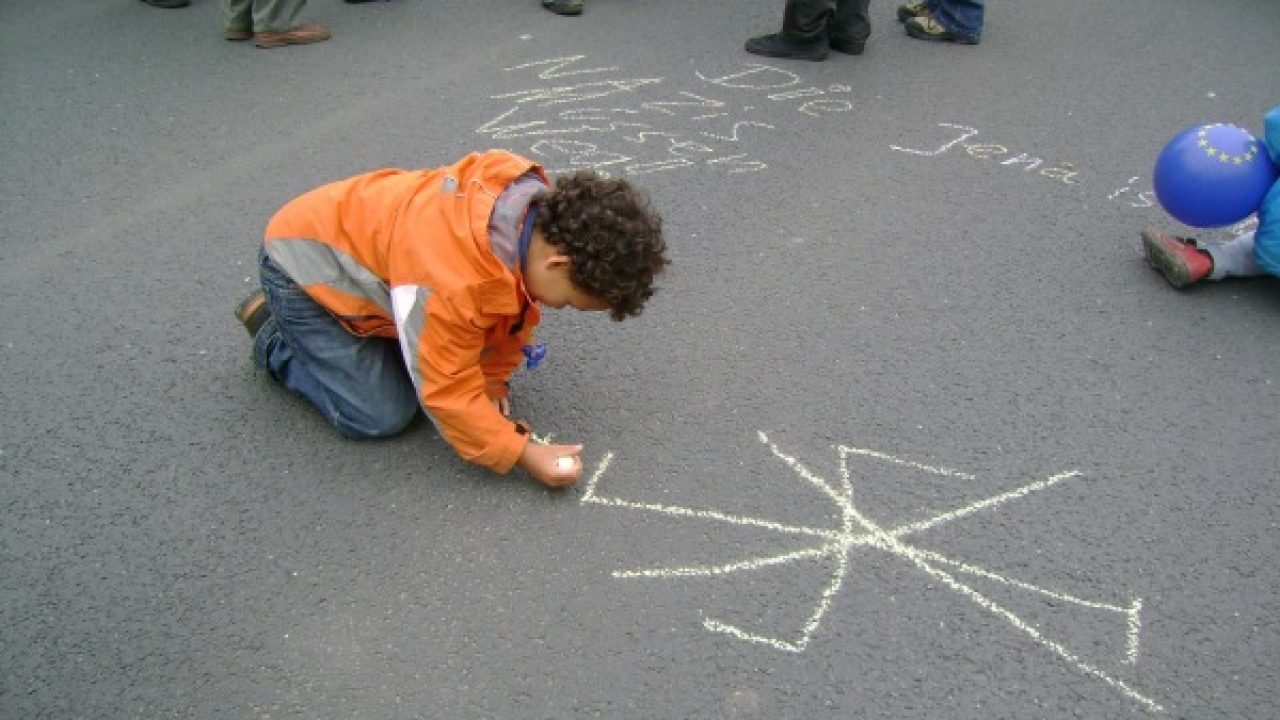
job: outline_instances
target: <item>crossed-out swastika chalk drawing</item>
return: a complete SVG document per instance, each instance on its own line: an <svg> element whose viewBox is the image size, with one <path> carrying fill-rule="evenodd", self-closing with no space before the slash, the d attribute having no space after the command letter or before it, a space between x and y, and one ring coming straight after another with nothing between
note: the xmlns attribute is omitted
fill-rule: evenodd
<svg viewBox="0 0 1280 720"><path fill-rule="evenodd" d="M491 99L504 101L511 106L475 130L496 140L519 140L552 174L590 168L604 175L635 175L683 169L703 168L731 175L764 171L769 165L751 154L751 146L779 128L761 115L761 104L784 103L808 118L851 111L853 104L843 97L853 88L835 84L824 87L806 85L797 73L758 63L746 63L727 73L694 72L689 88L670 89L664 77L616 77L617 67L579 67L583 54L534 61L504 68L509 73L532 73L545 85L491 95Z"/></svg>
<svg viewBox="0 0 1280 720"><path fill-rule="evenodd" d="M819 477L796 458L783 452L764 432L757 433L760 441L776 459L828 498L839 509L839 527L811 527L715 510L625 500L604 495L600 484L614 457L606 452L586 484L580 503L704 521L720 522L813 539L813 546L801 550L749 558L725 564L627 569L612 573L618 579L661 579L711 577L764 570L798 562L818 562L831 570L799 632L772 632L766 629L749 629L708 617L703 620L705 630L792 653L802 653L812 642L848 574L851 555L861 549L880 550L898 558L1005 623L1082 674L1099 681L1148 710L1162 712L1161 704L1099 665L1086 660L1062 643L1047 636L1040 628L974 588L968 578L977 578L1030 594L1059 606L1067 605L1114 616L1118 632L1123 634L1125 652L1120 665L1135 665L1139 654L1142 602L1138 597L1121 604L1090 600L1022 581L909 542L928 530L979 513L993 511L1010 502L1081 476L1077 470L1064 471L936 515L896 526L885 526L854 503L854 482L850 475L849 458L863 458L959 480L975 480L974 475L903 459L874 450L838 445L839 475L838 483Z"/></svg>

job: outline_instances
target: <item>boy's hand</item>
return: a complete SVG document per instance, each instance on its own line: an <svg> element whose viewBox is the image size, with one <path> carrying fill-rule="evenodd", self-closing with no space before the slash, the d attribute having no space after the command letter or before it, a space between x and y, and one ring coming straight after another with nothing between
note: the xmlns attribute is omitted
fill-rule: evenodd
<svg viewBox="0 0 1280 720"><path fill-rule="evenodd" d="M566 487L576 484L583 470L581 460L579 456L583 449L582 444L568 445L545 445L530 441L526 446L516 464L542 484L552 488Z"/></svg>

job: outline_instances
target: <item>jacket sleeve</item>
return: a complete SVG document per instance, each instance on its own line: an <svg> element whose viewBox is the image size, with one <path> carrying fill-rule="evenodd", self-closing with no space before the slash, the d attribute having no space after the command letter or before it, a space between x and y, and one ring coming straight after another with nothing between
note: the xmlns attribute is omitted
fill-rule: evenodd
<svg viewBox="0 0 1280 720"><path fill-rule="evenodd" d="M392 288L392 300L403 354L423 408L444 437L461 457L501 473L509 472L522 453L528 438L516 430L516 425L497 410L487 395L481 361L486 331L482 315L465 293L449 295L434 293L417 286L406 285Z"/></svg>

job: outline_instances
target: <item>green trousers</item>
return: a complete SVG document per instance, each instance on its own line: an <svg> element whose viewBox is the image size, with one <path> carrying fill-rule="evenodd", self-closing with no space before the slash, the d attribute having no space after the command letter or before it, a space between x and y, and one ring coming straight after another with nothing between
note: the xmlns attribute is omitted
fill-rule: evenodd
<svg viewBox="0 0 1280 720"><path fill-rule="evenodd" d="M306 0L222 0L224 30L250 30L257 33L264 32L276 32L288 30L296 26L296 18L306 4Z"/></svg>

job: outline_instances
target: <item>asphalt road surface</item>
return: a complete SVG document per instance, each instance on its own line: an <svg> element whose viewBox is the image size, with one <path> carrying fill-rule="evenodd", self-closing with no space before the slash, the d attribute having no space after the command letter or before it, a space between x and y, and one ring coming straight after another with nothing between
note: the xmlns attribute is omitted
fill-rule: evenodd
<svg viewBox="0 0 1280 720"><path fill-rule="evenodd" d="M1141 261L1137 232L1147 225L1182 231L1152 200L1151 163L1168 139L1187 126L1227 121L1260 133L1263 114L1280 101L1280 4L1272 0L991 1L983 44L969 48L911 40L880 1L867 53L817 63L764 60L741 51L746 37L778 28L782 1L589 0L582 18L554 17L533 0L313 1L307 15L334 28L329 43L268 51L221 40L216 1L170 11L130 0L51 0L0 5L0 288L3 295L0 478L0 718L1265 718L1280 715L1280 483L1280 283L1268 277L1174 291ZM528 154L554 172L583 166L634 179L664 215L675 265L643 316L617 324L598 314L547 313L548 362L517 378L516 410L544 437L585 443L586 476L575 490L551 493L517 473L502 478L460 460L425 421L387 442L345 442L311 409L252 368L247 337L230 312L250 286L263 225L280 205L314 185L383 166L437 166L490 146Z"/></svg>

